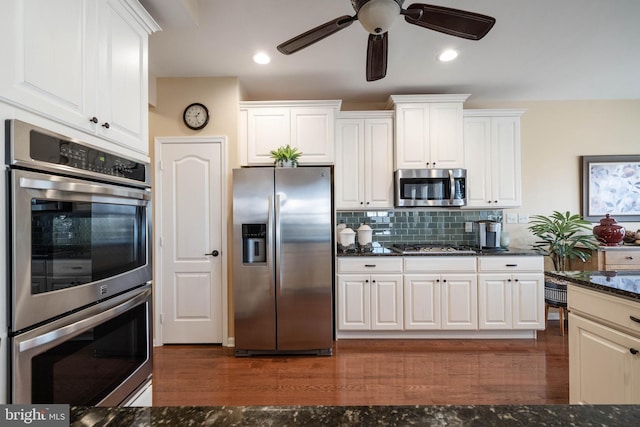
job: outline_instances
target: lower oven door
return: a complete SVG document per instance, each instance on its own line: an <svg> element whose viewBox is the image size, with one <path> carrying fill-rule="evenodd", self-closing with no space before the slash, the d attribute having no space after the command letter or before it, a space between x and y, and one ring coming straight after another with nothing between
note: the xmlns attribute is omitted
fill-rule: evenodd
<svg viewBox="0 0 640 427"><path fill-rule="evenodd" d="M152 374L151 311L151 284L143 288L124 294L16 336L12 337L12 402L19 404L67 404L81 406L119 406L141 386L149 382Z"/></svg>

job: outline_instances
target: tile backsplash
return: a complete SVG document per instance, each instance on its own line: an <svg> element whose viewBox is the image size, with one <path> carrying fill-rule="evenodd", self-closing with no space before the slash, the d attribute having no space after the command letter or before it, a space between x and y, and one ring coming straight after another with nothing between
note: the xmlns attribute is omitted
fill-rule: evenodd
<svg viewBox="0 0 640 427"><path fill-rule="evenodd" d="M373 230L373 242L386 243L399 243L420 242L436 244L476 245L476 234L472 232L465 232L465 222L470 222L482 220L494 220L503 223L503 210L427 210L399 209L384 211L337 211L337 224L344 223L355 231L363 223L368 224Z"/></svg>

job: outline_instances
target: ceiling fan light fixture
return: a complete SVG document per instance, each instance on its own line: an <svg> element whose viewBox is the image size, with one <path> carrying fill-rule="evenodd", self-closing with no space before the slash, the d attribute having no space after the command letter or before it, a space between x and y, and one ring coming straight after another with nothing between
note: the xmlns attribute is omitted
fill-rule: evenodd
<svg viewBox="0 0 640 427"><path fill-rule="evenodd" d="M257 52L253 57L253 61L258 64L264 65L270 63L271 59L270 58L266 53L262 52Z"/></svg>
<svg viewBox="0 0 640 427"><path fill-rule="evenodd" d="M396 0L370 0L358 10L358 19L365 30L372 34L381 34L386 33L395 21L401 10L400 6Z"/></svg>
<svg viewBox="0 0 640 427"><path fill-rule="evenodd" d="M456 50L452 49L447 49L440 53L438 57L438 59L442 62L448 62L453 60L458 56L458 52Z"/></svg>

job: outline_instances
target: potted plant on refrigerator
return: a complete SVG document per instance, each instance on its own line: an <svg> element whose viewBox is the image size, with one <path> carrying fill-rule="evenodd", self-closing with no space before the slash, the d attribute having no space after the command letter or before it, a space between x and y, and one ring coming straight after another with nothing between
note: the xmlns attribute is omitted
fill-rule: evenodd
<svg viewBox="0 0 640 427"><path fill-rule="evenodd" d="M282 146L275 150L271 150L270 153L271 157L274 159L274 164L279 167L297 167L299 158L303 154L295 147L291 147L288 143L286 146Z"/></svg>
<svg viewBox="0 0 640 427"><path fill-rule="evenodd" d="M591 222L584 220L579 214L571 214L568 210L564 213L555 210L551 216L536 215L532 216L528 229L539 239L533 246L534 251L551 258L555 271L565 271L569 266L569 260L578 259L584 262L591 258L591 253L587 250L594 250L598 248L598 244L591 230ZM564 335L564 321L562 316L566 314L567 300L567 291L566 284L548 275L545 275L545 323L547 318L549 307L558 308L560 319L560 326L561 334Z"/></svg>

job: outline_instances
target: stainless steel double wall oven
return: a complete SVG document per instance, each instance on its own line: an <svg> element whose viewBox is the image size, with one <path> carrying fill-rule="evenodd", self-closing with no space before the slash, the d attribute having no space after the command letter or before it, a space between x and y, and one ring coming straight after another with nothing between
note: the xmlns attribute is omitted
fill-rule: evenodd
<svg viewBox="0 0 640 427"><path fill-rule="evenodd" d="M91 147L81 142L17 120L7 120L5 125L9 190L8 213L8 262L10 362L10 398L12 403L65 403L75 405L120 405L151 380L152 339L151 334L151 202L149 165Z"/></svg>

